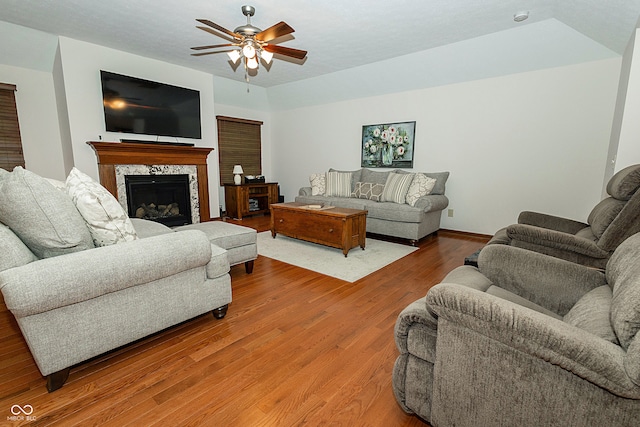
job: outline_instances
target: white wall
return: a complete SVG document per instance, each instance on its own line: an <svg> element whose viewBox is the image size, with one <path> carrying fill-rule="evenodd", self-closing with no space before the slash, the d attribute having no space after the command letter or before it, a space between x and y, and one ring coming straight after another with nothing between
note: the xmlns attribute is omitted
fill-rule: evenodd
<svg viewBox="0 0 640 427"><path fill-rule="evenodd" d="M200 91L202 124L202 140L179 140L183 142L194 142L196 146L217 148L217 140L214 109L213 82L212 75L183 67L60 36L59 44L70 129L74 163L76 167L98 180L97 158L93 150L86 142L97 141L101 136L104 141L117 141L121 138L145 138L140 136L106 132L103 115L101 84L99 70L105 70L198 90ZM219 185L217 153L208 156L209 188L216 189ZM210 208L212 217L219 216L218 191L210 191ZM172 137L166 140L176 141Z"/></svg>
<svg viewBox="0 0 640 427"><path fill-rule="evenodd" d="M416 121L414 171L451 171L446 193L451 201L449 208L454 209L454 216L449 218L443 213L442 228L488 234L515 221L519 212L528 209L584 220L592 207L599 201L610 134L621 60L617 58L432 88L339 102L272 113L273 121L272 145L274 178L279 181L286 201L293 200L300 186L308 186L308 175L332 168L347 170L360 169L361 128L364 124Z"/></svg>
<svg viewBox="0 0 640 427"><path fill-rule="evenodd" d="M42 71L0 64L0 82L14 84L18 87L15 96L26 168L42 176L63 180L66 176L63 159L60 134L59 129L53 78L51 73Z"/></svg>
<svg viewBox="0 0 640 427"><path fill-rule="evenodd" d="M618 171L629 165L640 163L640 43L636 43L639 30L636 31L630 42L628 50L625 54L625 62L629 61L626 77L627 79L626 90L621 100L624 104L619 131L619 137L615 161L615 171ZM630 54L630 59L626 56Z"/></svg>

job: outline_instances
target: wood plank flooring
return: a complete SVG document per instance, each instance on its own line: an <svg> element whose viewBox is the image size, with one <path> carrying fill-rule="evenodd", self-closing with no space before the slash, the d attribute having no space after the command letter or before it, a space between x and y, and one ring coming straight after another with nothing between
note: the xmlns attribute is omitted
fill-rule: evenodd
<svg viewBox="0 0 640 427"><path fill-rule="evenodd" d="M396 403L391 386L392 367L398 353L393 340L393 327L398 313L409 303L421 297L449 271L462 263L464 258L484 245L489 237L440 230L437 237L429 237L420 242L418 251L354 283L349 283L263 257L256 259L253 274L246 274L243 266L232 267L233 301L225 318L217 321L211 314L201 316L113 352L72 368L68 382L59 391L49 394L12 315L0 300L0 425L165 426L296 426L300 425L371 426L426 426L419 418L404 413ZM32 420L11 420L12 405L33 406ZM263 231L269 228L269 216L245 219L239 223Z"/></svg>

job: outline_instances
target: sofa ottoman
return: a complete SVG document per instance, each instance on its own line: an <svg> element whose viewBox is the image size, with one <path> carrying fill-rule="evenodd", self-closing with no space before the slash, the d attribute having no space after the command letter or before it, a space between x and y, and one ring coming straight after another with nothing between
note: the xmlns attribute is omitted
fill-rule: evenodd
<svg viewBox="0 0 640 427"><path fill-rule="evenodd" d="M250 274L253 270L254 261L257 257L257 231L254 229L222 221L210 221L199 223L186 225L173 228L174 231L191 230L199 230L205 233L209 239L211 243L227 250L227 258L231 266L244 263L246 272Z"/></svg>

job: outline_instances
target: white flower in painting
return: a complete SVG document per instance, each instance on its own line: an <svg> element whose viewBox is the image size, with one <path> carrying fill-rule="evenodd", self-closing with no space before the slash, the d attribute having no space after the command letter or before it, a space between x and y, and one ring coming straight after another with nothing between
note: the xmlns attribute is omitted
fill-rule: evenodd
<svg viewBox="0 0 640 427"><path fill-rule="evenodd" d="M408 142L409 140L409 139L408 135L405 135L404 138L404 142Z"/></svg>
<svg viewBox="0 0 640 427"><path fill-rule="evenodd" d="M391 134L389 137L389 140L390 144L395 145L398 143L397 139L395 134Z"/></svg>
<svg viewBox="0 0 640 427"><path fill-rule="evenodd" d="M402 146L400 146L398 147L396 153L397 151L398 156L403 156L405 152L405 148Z"/></svg>
<svg viewBox="0 0 640 427"><path fill-rule="evenodd" d="M389 131L391 134L395 134L397 131L398 130L394 127L392 125L389 129Z"/></svg>
<svg viewBox="0 0 640 427"><path fill-rule="evenodd" d="M383 131L382 131L381 135L381 139L385 141L387 141L389 136L389 134L387 130Z"/></svg>
<svg viewBox="0 0 640 427"><path fill-rule="evenodd" d="M377 150L377 146L375 145L370 145L369 149L371 153L375 153Z"/></svg>
<svg viewBox="0 0 640 427"><path fill-rule="evenodd" d="M379 137L381 132L379 128L375 128L373 131L373 136L375 137Z"/></svg>

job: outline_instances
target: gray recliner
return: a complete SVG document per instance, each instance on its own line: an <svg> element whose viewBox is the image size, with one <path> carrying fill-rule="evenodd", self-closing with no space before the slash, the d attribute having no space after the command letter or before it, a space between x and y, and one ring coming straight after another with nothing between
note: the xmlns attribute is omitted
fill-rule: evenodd
<svg viewBox="0 0 640 427"><path fill-rule="evenodd" d="M587 223L536 212L525 211L520 214L517 223L499 230L487 244L506 244L549 255L577 263L597 268L604 268L609 258L618 245L630 236L640 231L640 165L632 165L616 173L609 181L606 189L609 196L596 205L588 216Z"/></svg>
<svg viewBox="0 0 640 427"><path fill-rule="evenodd" d="M620 245L610 259L605 272L538 253L503 245L486 246L479 255L479 267L463 266L456 268L422 298L409 305L400 314L395 325L395 340L400 353L393 369L393 390L400 405L407 413L414 413L434 426L583 426L588 425L637 426L640 416L640 233Z"/></svg>

